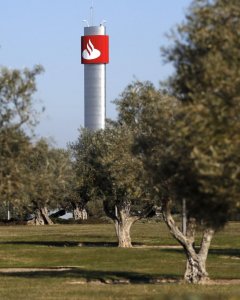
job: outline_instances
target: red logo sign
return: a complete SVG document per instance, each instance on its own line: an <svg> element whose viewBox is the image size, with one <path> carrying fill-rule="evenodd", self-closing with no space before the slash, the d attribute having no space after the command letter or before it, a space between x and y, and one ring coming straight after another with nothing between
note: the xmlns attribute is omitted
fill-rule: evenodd
<svg viewBox="0 0 240 300"><path fill-rule="evenodd" d="M107 64L109 61L109 36L105 35L90 35L88 36L82 36L81 39L81 60L82 64Z"/></svg>

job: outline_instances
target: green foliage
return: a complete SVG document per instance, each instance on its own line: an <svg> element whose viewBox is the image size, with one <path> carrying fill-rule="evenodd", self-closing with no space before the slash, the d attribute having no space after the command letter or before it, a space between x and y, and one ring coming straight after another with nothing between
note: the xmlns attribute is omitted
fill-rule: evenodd
<svg viewBox="0 0 240 300"><path fill-rule="evenodd" d="M67 184L72 176L69 153L62 149L51 148L46 141L42 139L32 146L28 156L25 160L26 172L28 176L28 185L25 187L28 195L26 198L25 206L32 212L36 209L45 207L54 208L61 206L61 202L64 202Z"/></svg>
<svg viewBox="0 0 240 300"><path fill-rule="evenodd" d="M177 31L172 37L174 41L172 47L165 50L165 54L166 60L174 63L176 71L170 82L172 89L177 96L185 101L189 101L197 103L201 102L205 102L213 109L223 105L228 106L235 105L239 106L239 61L240 55L239 50L240 44L239 33L240 21L240 10L239 1L235 0L215 0L211 1L203 0L197 0L193 2L190 10L186 17L186 21L179 26Z"/></svg>
<svg viewBox="0 0 240 300"><path fill-rule="evenodd" d="M101 171L101 168L98 159L100 154L100 150L98 138L99 134L98 132L92 132L86 129L81 129L78 140L70 145L70 149L72 154L73 161L72 159L73 170L74 174L72 178L72 186L69 197L69 201L72 202L78 203L80 207L84 208L89 200L99 197L99 191L98 187L100 183L99 183Z"/></svg>
<svg viewBox="0 0 240 300"><path fill-rule="evenodd" d="M138 157L133 155L132 150L134 138L134 132L132 128L125 123L120 124L120 123L111 123L101 134L101 148L102 154L99 160L105 177L104 184L100 186L103 196L105 211L107 211L109 216L116 217L116 206L119 211L123 210L130 216L134 216L137 218L145 217L149 216L153 203L148 188L145 183L144 169L143 167L142 160Z"/></svg>
<svg viewBox="0 0 240 300"><path fill-rule="evenodd" d="M94 132L86 130L81 131L77 143L70 145L73 151L74 161L74 169L76 173L77 185L77 193L82 202L86 203L90 200L95 200L96 202L103 201L105 210L110 217L114 219L116 217L115 206L119 209L127 209L133 215L140 215L146 207L150 207L152 202L150 200L148 191L143 182L143 174L144 170L140 159L132 155L132 147L134 136L130 128L125 125L121 125L114 122L110 122L105 130Z"/></svg>
<svg viewBox="0 0 240 300"><path fill-rule="evenodd" d="M17 201L23 196L24 192L24 182L26 178L24 171L25 170L23 160L28 152L29 148L29 140L27 136L20 130L14 129L2 129L0 133L0 145L1 143L0 152L0 192L2 201Z"/></svg>
<svg viewBox="0 0 240 300"><path fill-rule="evenodd" d="M122 93L119 98L114 101L117 107L118 115L118 122L127 126L132 129L141 125L143 115L150 113L147 111L148 107L151 107L152 103L156 103L155 99L158 97L158 93L151 82L143 82L137 81L128 85Z"/></svg>
<svg viewBox="0 0 240 300"><path fill-rule="evenodd" d="M133 135L131 131L128 127L124 126L112 126L107 128L102 136L103 140L102 142L102 146L104 150L104 155L102 155L101 160L103 167L108 173L109 179L111 186L111 194L116 196L115 202L122 202L124 198L129 199L129 201L136 202L141 199L142 201L148 197L141 188L141 180L142 164L140 160L132 155L132 151Z"/></svg>
<svg viewBox="0 0 240 300"><path fill-rule="evenodd" d="M240 112L240 87L239 83L240 57L239 48L240 7L238 1L215 0L211 1L194 1L188 14L186 22L179 26L173 46L165 51L166 60L174 63L177 72L170 80L170 85L173 91L183 102L181 109L177 116L176 129L177 134L173 135L172 141L175 149L173 155L177 158L176 153L183 153L177 159L181 164L182 174L179 180L186 187L187 182L189 196L194 195L199 195L194 202L194 211L207 215L209 222L218 224L226 222L232 210L239 205L240 168L239 142L240 126L239 118ZM184 189L178 188L179 193Z"/></svg>
<svg viewBox="0 0 240 300"><path fill-rule="evenodd" d="M140 165L142 169L145 169L146 173L142 170L143 181L145 189L149 189L151 193L151 198L156 200L159 205L159 201L164 195L165 185L170 176L172 176L172 170L175 170L173 164L170 160L166 160L166 151L171 145L169 141L170 131L175 123L174 115L175 115L178 104L177 100L173 97L169 96L165 91L157 90L150 82L134 82L126 88L122 96L117 102L119 114L119 122L127 124L135 134L132 142L130 151L135 159L141 162Z"/></svg>
<svg viewBox="0 0 240 300"><path fill-rule="evenodd" d="M36 84L36 76L40 74L44 69L40 66L35 66L32 70L26 69L22 71L18 70L10 70L6 68L2 68L0 72L0 142L1 146L0 151L0 190L1 200L7 203L11 202L15 209L18 208L20 214L22 208L26 211L32 211L37 208L47 206L56 208L63 199L66 192L66 183L71 175L71 167L69 154L65 150L52 148L43 140L39 140L35 145L32 141L32 129L37 123L37 117L38 113L35 109L33 96L37 89Z"/></svg>
<svg viewBox="0 0 240 300"><path fill-rule="evenodd" d="M36 124L36 119L37 113L33 106L33 95L36 90L36 76L42 72L42 66L36 66L32 70L26 69L22 72L18 70L12 70L5 68L1 68L0 73L0 158L0 189L1 201L12 201L16 206L25 194L24 187L27 183L27 180L25 172L24 160L28 155L30 144L30 139L24 130L28 127L29 128Z"/></svg>
<svg viewBox="0 0 240 300"><path fill-rule="evenodd" d="M40 74L44 69L40 66L35 66L33 70L25 69L21 71L15 69L11 70L6 68L0 68L0 73L0 129L7 128L20 128L24 124L34 125L36 122L35 115L36 117L36 112L33 108L33 100L32 96L36 91L36 76Z"/></svg>

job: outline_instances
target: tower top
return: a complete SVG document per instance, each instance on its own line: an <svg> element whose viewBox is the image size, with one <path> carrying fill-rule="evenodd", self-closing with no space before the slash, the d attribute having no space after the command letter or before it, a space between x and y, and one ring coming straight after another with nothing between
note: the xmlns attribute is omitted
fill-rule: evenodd
<svg viewBox="0 0 240 300"><path fill-rule="evenodd" d="M90 26L93 26L94 18L94 5L93 0L91 0L90 15Z"/></svg>
<svg viewBox="0 0 240 300"><path fill-rule="evenodd" d="M104 26L90 26L88 27L84 27L84 35L106 35L106 27Z"/></svg>
<svg viewBox="0 0 240 300"><path fill-rule="evenodd" d="M85 22L88 28L89 27L98 27L94 25L94 2L95 1L91 0L90 13L90 21L89 21L86 19L83 20L83 22ZM106 22L106 20L103 19L100 24L99 26L106 26L104 25Z"/></svg>

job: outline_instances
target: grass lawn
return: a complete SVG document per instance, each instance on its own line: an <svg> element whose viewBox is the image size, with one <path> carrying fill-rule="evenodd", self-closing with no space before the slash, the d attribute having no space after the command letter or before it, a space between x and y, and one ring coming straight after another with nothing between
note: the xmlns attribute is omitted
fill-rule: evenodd
<svg viewBox="0 0 240 300"><path fill-rule="evenodd" d="M170 235L164 224L160 223L136 223L132 230L132 236L135 247L131 249L120 249L116 247L116 240L112 224L86 225L57 225L46 227L22 226L0 226L0 299L165 299L182 299L191 300L214 299L235 300L240 299L240 286L233 281L233 285L228 283L230 279L240 279L240 223L230 223L223 231L216 234L213 240L207 264L207 268L212 279L228 280L227 285L192 286L180 283L151 284L159 279L173 280L182 278L184 271L185 259L182 249L158 247L168 245L178 245ZM122 284L103 284L102 282L120 283ZM11 268L7 274L5 268ZM33 272L32 268L40 268Z"/></svg>

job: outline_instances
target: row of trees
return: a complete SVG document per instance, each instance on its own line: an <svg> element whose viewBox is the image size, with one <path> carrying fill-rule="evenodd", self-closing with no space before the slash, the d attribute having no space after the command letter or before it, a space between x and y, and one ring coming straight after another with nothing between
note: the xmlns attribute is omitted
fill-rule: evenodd
<svg viewBox="0 0 240 300"><path fill-rule="evenodd" d="M26 69L22 71L2 68L0 75L0 103L1 107L0 114L0 186L1 204L5 203L14 207L15 213L18 217L26 218L28 216L32 216L31 224L53 224L48 215L49 209L54 209L58 207L70 208L71 203L66 201L66 186L73 174L70 158L69 151L58 149L51 147L47 141L43 139L37 140L34 135L34 128L37 123L38 113L34 107L34 103L33 96L36 90L36 76L40 74L43 70L41 66L36 66L32 70Z"/></svg>
<svg viewBox="0 0 240 300"><path fill-rule="evenodd" d="M195 0L191 8L185 23L179 26L177 31L173 36L173 46L163 51L166 61L173 62L176 71L165 89L157 89L149 82L135 82L129 85L115 102L118 112L117 121L108 121L105 130L93 132L81 128L78 140L70 145L68 151L51 147L43 139L35 143L25 125L34 125L32 110L32 96L36 89L35 77L42 71L40 67L23 71L2 69L0 79L0 99L1 103L0 136L1 142L0 191L1 201L11 201L25 212L34 212L33 224L52 224L47 211L52 208L73 209L81 214L89 202L102 202L105 214L113 220L120 247L131 247L130 229L133 223L142 218L151 217L155 212L156 207L160 207L163 219L173 236L182 246L186 254L186 264L185 281L195 283L205 281L208 277L206 266L207 255L214 232L222 228L239 206L240 154L239 140L240 128L239 85L240 56L239 49L240 7L237 0ZM180 230L174 218L173 211L181 206L183 201L187 204L187 232ZM195 240L196 228L203 230L201 244L196 247Z"/></svg>
<svg viewBox="0 0 240 300"><path fill-rule="evenodd" d="M169 81L167 91L158 90L150 83L136 82L128 86L116 103L119 114L117 122L110 122L104 131L95 133L82 132L78 142L73 146L73 150L81 149L83 143L91 140L88 155L88 170L93 180L94 191L89 187L90 191L103 200L104 208L108 216L112 218L115 224L120 246L131 246L129 230L132 224L141 217L151 215L155 205L161 206L163 218L173 236L183 247L187 258L185 278L188 282L204 281L208 276L206 269L206 261L213 233L222 228L239 206L240 156L239 152L240 116L239 98L240 92L239 77L239 38L240 6L236 0L226 1L222 0L208 1L194 1L185 23L180 26L173 37L174 41L172 47L164 50L166 60L174 63L176 71L174 75ZM178 228L172 214L173 209L181 204L184 199L187 205L187 230L185 234ZM195 232L197 226L202 229L202 239L199 247L195 246Z"/></svg>

